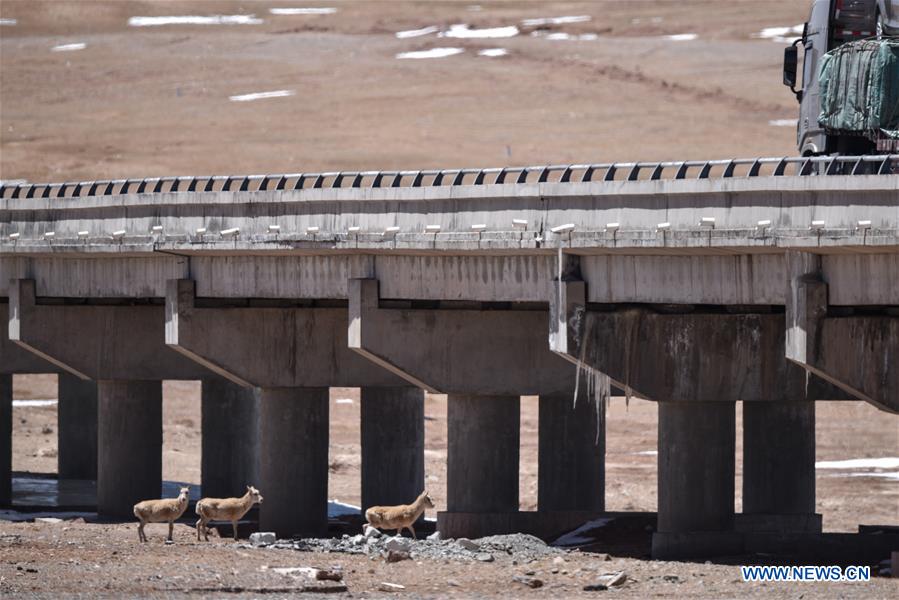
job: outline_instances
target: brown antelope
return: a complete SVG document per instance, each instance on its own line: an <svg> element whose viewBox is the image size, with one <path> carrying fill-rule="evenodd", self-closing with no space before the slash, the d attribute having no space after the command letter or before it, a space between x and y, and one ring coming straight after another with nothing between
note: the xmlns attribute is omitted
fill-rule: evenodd
<svg viewBox="0 0 899 600"><path fill-rule="evenodd" d="M416 499L412 504L395 506L379 506L371 507L364 512L368 525L381 529L396 529L397 535L401 535L403 529L409 529L415 539L417 537L412 526L417 519L424 513L427 508L434 508L434 504L426 489Z"/></svg>

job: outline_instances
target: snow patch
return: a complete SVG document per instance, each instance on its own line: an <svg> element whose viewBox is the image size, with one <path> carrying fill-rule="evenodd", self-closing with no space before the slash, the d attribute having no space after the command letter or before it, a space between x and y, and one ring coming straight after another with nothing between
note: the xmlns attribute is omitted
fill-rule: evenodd
<svg viewBox="0 0 899 600"><path fill-rule="evenodd" d="M357 515L361 513L361 507L341 502L336 499L328 501L328 517L332 518L349 515Z"/></svg>
<svg viewBox="0 0 899 600"><path fill-rule="evenodd" d="M491 57L500 57L508 55L508 50L504 48L490 48L488 49L484 49L478 52L478 56Z"/></svg>
<svg viewBox="0 0 899 600"><path fill-rule="evenodd" d="M354 400L350 398L339 398L334 402L337 404L348 404L350 405L354 404Z"/></svg>
<svg viewBox="0 0 899 600"><path fill-rule="evenodd" d="M588 15L579 15L575 16L567 16L544 18L534 18L522 20L522 24L526 26L532 26L555 25L575 23L586 22L590 21L592 17Z"/></svg>
<svg viewBox="0 0 899 600"><path fill-rule="evenodd" d="M590 33L575 35L562 32L554 32L548 33L540 31L531 32L531 37L540 37L550 41L593 41L599 38L598 34L594 33Z"/></svg>
<svg viewBox="0 0 899 600"><path fill-rule="evenodd" d="M871 472L849 473L845 474L846 476L853 477L867 477L882 478L899 481L899 471L895 471L891 472ZM839 476L838 474L833 476Z"/></svg>
<svg viewBox="0 0 899 600"><path fill-rule="evenodd" d="M51 48L51 51L56 52L76 51L85 49L87 47L86 43L71 43L69 44L58 45Z"/></svg>
<svg viewBox="0 0 899 600"><path fill-rule="evenodd" d="M899 468L899 457L883 457L879 458L868 458L852 459L836 461L820 461L815 463L816 469L895 469Z"/></svg>
<svg viewBox="0 0 899 600"><path fill-rule="evenodd" d="M337 8L331 7L323 7L319 8L272 8L269 10L270 14L277 15L320 15L333 14L337 12Z"/></svg>
<svg viewBox="0 0 899 600"><path fill-rule="evenodd" d="M551 545L564 547L584 545L595 541L595 537L585 535L586 533L602 527L614 520L613 518L600 518L586 523L574 530L563 535L554 541Z"/></svg>
<svg viewBox="0 0 899 600"><path fill-rule="evenodd" d="M804 24L800 24L793 26L765 28L750 37L760 39L768 39L778 43L791 43L795 37L801 35L804 29Z"/></svg>
<svg viewBox="0 0 899 600"><path fill-rule="evenodd" d="M664 38L670 41L690 41L698 39L698 34L694 33L685 33L683 34L677 34L664 36Z"/></svg>
<svg viewBox="0 0 899 600"><path fill-rule="evenodd" d="M0 510L0 520L14 522L23 522L30 521L37 518L55 518L67 520L82 517L86 520L96 520L98 514L94 512L68 512L64 511L58 512L22 512L15 510L8 509L6 510Z"/></svg>
<svg viewBox="0 0 899 600"><path fill-rule="evenodd" d="M510 26L480 29L472 29L466 24L454 24L446 31L441 33L439 37L444 37L464 39L480 39L507 38L516 36L520 33L518 28L514 25Z"/></svg>
<svg viewBox="0 0 899 600"><path fill-rule="evenodd" d="M263 23L262 19L256 17L254 13L246 15L234 15L186 16L138 16L129 18L128 25L136 27L140 27L174 25L255 25Z"/></svg>
<svg viewBox="0 0 899 600"><path fill-rule="evenodd" d="M769 120L768 122L769 126L780 127L795 127L798 123L798 119L779 119L775 120Z"/></svg>
<svg viewBox="0 0 899 600"><path fill-rule="evenodd" d="M429 26L419 29L396 32L395 36L400 39L404 39L418 37L438 32L439 28L436 26Z"/></svg>
<svg viewBox="0 0 899 600"><path fill-rule="evenodd" d="M16 19L4 18L0 18L0 26L13 26L17 24L17 20Z"/></svg>
<svg viewBox="0 0 899 600"><path fill-rule="evenodd" d="M58 399L34 399L32 400L13 400L11 405L15 408L26 407L39 407L54 406L58 404Z"/></svg>
<svg viewBox="0 0 899 600"><path fill-rule="evenodd" d="M263 92L240 95L230 96L229 100L236 102L243 102L272 98L294 96L295 92L291 90L278 90L276 91Z"/></svg>
<svg viewBox="0 0 899 600"><path fill-rule="evenodd" d="M396 54L394 58L401 59L418 59L439 58L446 57L458 54L463 53L465 49L450 47L441 47L428 50L405 52Z"/></svg>

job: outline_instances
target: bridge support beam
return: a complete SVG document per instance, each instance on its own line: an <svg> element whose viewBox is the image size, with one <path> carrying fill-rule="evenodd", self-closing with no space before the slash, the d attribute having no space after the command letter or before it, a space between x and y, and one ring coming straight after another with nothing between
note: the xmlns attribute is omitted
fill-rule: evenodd
<svg viewBox="0 0 899 600"><path fill-rule="evenodd" d="M240 386L220 377L213 376L203 379L201 391L201 430L202 434L201 463L201 486L203 497L229 497L242 495L246 485L259 486L259 413L258 398L254 389Z"/></svg>
<svg viewBox="0 0 899 600"><path fill-rule="evenodd" d="M447 510L438 515L438 530L450 537L487 535L512 531L518 509L518 448L521 395L541 395L541 445L542 509L555 510L602 506L603 485L602 448L605 433L596 418L582 419L580 411L591 412L585 405L570 414L576 378L576 367L550 351L546 343L548 313L538 310L481 310L474 304L463 309L447 308L416 309L381 306L377 279L351 279L348 292L350 306L349 345L353 350L416 386L449 396ZM574 461L560 469L565 456ZM568 434L569 440L554 439Z"/></svg>
<svg viewBox="0 0 899 600"><path fill-rule="evenodd" d="M508 532L510 513L517 513L519 505L520 398L516 396L483 396L459 394L449 394L447 406L448 449L447 454L447 511L438 516L438 528L446 537L475 537Z"/></svg>
<svg viewBox="0 0 899 600"><path fill-rule="evenodd" d="M538 511L604 511L605 477L605 435L604 406L598 404L602 400L583 392L584 384L575 403L574 396L554 395L544 395L539 398L538 460Z"/></svg>
<svg viewBox="0 0 899 600"><path fill-rule="evenodd" d="M97 502L98 513L106 516L131 517L134 504L142 500L160 498L162 482L162 381L128 381L102 380L97 382L98 398L98 445Z"/></svg>
<svg viewBox="0 0 899 600"><path fill-rule="evenodd" d="M822 273L820 256L798 252L787 252L787 264L790 275L790 288L787 297L786 316L787 322L786 357L813 375L834 384L857 399L864 400L885 411L899 413L899 370L893 367L899 360L899 314L895 310L883 315L856 315L852 309L847 307L830 307L828 285ZM894 300L899 305L899 291Z"/></svg>
<svg viewBox="0 0 899 600"><path fill-rule="evenodd" d="M787 533L792 532L821 533L821 516L815 513L815 403L807 401L793 402L743 402L743 513L738 521L740 530L759 532Z"/></svg>
<svg viewBox="0 0 899 600"><path fill-rule="evenodd" d="M12 494L12 375L6 374L0 374L0 506L7 506L11 504Z"/></svg>
<svg viewBox="0 0 899 600"><path fill-rule="evenodd" d="M411 503L424 488L424 393L420 388L406 386L387 388L365 387L361 388L361 484L362 512L372 506L394 505Z"/></svg>
<svg viewBox="0 0 899 600"><path fill-rule="evenodd" d="M71 479L96 480L97 476L98 397L96 382L79 378L67 373L61 373L58 377L58 479Z"/></svg>
<svg viewBox="0 0 899 600"><path fill-rule="evenodd" d="M652 541L652 558L667 560L742 553L742 536L734 531L735 402L659 402L658 462L658 526Z"/></svg>
<svg viewBox="0 0 899 600"><path fill-rule="evenodd" d="M329 391L327 387L315 388L264 388L260 390L259 412L260 438L260 479L258 487L264 499L259 509L259 525L261 531L274 531L280 537L296 535L309 536L321 536L327 531L327 499L328 485Z"/></svg>

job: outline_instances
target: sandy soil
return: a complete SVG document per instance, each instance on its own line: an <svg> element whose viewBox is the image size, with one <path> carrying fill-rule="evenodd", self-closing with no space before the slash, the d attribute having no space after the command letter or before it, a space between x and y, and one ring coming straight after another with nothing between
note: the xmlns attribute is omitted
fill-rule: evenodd
<svg viewBox="0 0 899 600"><path fill-rule="evenodd" d="M794 25L805 19L807 2L526 2L482 3L483 10L471 13L463 2L347 2L332 16L273 16L267 10L278 2L54 2L3 0L0 13L18 24L0 28L1 179L43 180L186 174L270 173L340 169L412 168L781 155L795 153L794 127L770 127L769 120L796 118L797 103L781 82L782 43L751 38L765 27ZM128 27L127 18L135 15L252 14L266 19L261 25ZM480 27L520 25L524 34L507 39L395 38L393 32L457 23ZM540 33L599 34L593 41L558 41L527 35L538 28L521 26L522 18L591 15L590 22L542 26ZM396 53L445 46L465 48L466 53L441 59L396 60ZM284 89L296 92L292 97L243 102L229 102L229 96ZM495 59L477 56L478 49L505 47L510 55ZM81 51L51 52L54 45L87 43ZM674 42L663 36L695 32L697 40Z"/></svg>
<svg viewBox="0 0 899 600"><path fill-rule="evenodd" d="M273 16L267 10L275 6L330 6L336 3L179 1L64 2L1 0L0 17L18 22L0 26L0 179L67 180L182 174L268 173L343 169L412 168L784 155L794 153L794 127L769 126L769 120L796 119L796 102L779 81L783 44L752 37L764 27L793 26L806 18L807 1L481 2L482 11L469 11L470 2L345 2L330 16ZM895 597L896 585L883 580L862 585L748 585L733 566L655 562L618 558L603 564L594 555L572 556L559 574L548 564L527 565L547 582L541 590L519 589L510 577L526 567L507 564L386 564L345 556L240 550L220 541L198 548L185 527L177 528L175 546L161 545L162 528L150 532L152 544L137 546L131 524L0 524L0 592L13 594L170 595L193 588L238 585L263 589L288 585L260 566L344 565L351 593L369 595L381 580L404 584L413 594L431 596L574 595L599 572L624 568L635 581L616 593L631 596L836 596ZM656 406L646 402L613 400L607 417L607 507L611 510L656 510ZM899 456L897 420L861 403L818 403L817 460ZM899 523L899 482L882 477L850 477L850 472L818 471L817 506L827 531L854 531L859 523ZM194 382L166 382L164 393L164 475L167 479L200 482L199 385ZM330 497L359 503L359 404L356 390L332 390ZM56 410L47 408L14 408L14 470L55 472ZM508 39L396 38L394 32L463 22L479 28L520 24L521 18L591 15L591 21L549 26ZM439 395L426 401L426 464L428 484L441 509L445 498L446 403ZM536 507L537 400L522 400L521 507ZM261 25L128 27L127 18L138 15L252 14L265 19ZM55 377L15 377L15 398L56 398ZM397 53L443 46L464 47L465 53L443 59L396 60ZM293 96L246 102L230 102L229 96L275 90L292 90ZM738 409L736 508L740 510L741 423ZM599 34L594 41L552 41L549 34ZM506 48L510 54L497 59L477 56L485 48ZM84 50L53 52L51 47L84 42ZM663 36L695 32L696 40L675 42Z"/></svg>

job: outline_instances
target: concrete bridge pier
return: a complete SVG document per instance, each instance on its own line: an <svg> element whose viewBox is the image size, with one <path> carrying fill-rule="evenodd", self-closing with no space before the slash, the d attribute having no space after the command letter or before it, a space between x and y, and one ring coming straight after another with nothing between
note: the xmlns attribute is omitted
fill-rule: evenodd
<svg viewBox="0 0 899 600"><path fill-rule="evenodd" d="M743 513L737 523L738 529L745 531L766 532L790 532L821 533L821 515L815 513L815 404L812 400L791 402L743 402Z"/></svg>
<svg viewBox="0 0 899 600"><path fill-rule="evenodd" d="M296 535L309 536L322 536L327 530L328 454L329 426L329 389L325 387L305 388L261 388L259 404L260 448L260 475L258 488L264 498L259 510L259 531L274 531L280 537Z"/></svg>
<svg viewBox="0 0 899 600"><path fill-rule="evenodd" d="M162 482L162 381L116 380L101 380L97 382L98 398L98 436L97 501L99 515L131 518L134 504L142 500L160 498Z"/></svg>
<svg viewBox="0 0 899 600"><path fill-rule="evenodd" d="M259 410L257 394L253 388L245 388L218 376L211 376L202 380L201 397L202 446L201 451L201 487L203 495L209 497L226 497L243 495L246 485L259 486Z"/></svg>
<svg viewBox="0 0 899 600"><path fill-rule="evenodd" d="M544 395L539 398L538 466L538 511L585 511L604 512L605 430L604 407L597 406L598 398L588 396L582 388L575 404L573 395Z"/></svg>
<svg viewBox="0 0 899 600"><path fill-rule="evenodd" d="M67 373L60 373L58 377L58 414L57 418L58 444L58 479L72 479L97 480L98 395L96 382L79 378Z"/></svg>
<svg viewBox="0 0 899 600"><path fill-rule="evenodd" d="M724 401L703 402L659 402L658 461L658 526L652 540L652 558L667 560L742 553L742 535L734 531L735 408L735 403Z"/></svg>
<svg viewBox="0 0 899 600"><path fill-rule="evenodd" d="M424 391L416 387L406 386L402 387L362 387L361 392L361 490L363 514L368 507L380 505L410 504L425 487L424 470Z"/></svg>
<svg viewBox="0 0 899 600"><path fill-rule="evenodd" d="M511 513L517 513L519 505L520 401L519 396L483 396L467 394L448 394L447 414L448 443L447 456L447 512L442 514L441 531L450 536L464 535L466 531L474 532L479 536L509 532Z"/></svg>
<svg viewBox="0 0 899 600"><path fill-rule="evenodd" d="M6 374L0 374L0 506L7 506L11 504L12 494L12 385L12 375Z"/></svg>

